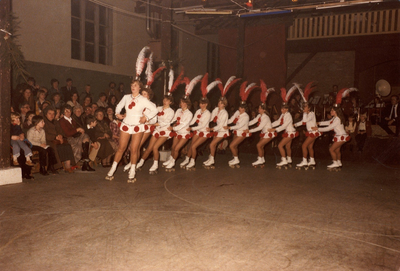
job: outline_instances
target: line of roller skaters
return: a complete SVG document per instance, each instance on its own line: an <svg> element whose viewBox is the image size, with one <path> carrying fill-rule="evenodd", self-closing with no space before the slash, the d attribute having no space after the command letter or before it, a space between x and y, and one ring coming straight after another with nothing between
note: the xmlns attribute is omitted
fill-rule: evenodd
<svg viewBox="0 0 400 271"><path fill-rule="evenodd" d="M324 132L333 130L335 134L333 142L329 149L333 162L327 166L328 170L337 171L342 167L340 149L343 144L350 139L344 128L344 116L340 107L341 100L356 89L352 88L343 89L338 92L335 105L331 110L332 119L317 123L315 115L308 104L308 98L313 89L311 82L303 90L299 84L295 84L288 90L281 88L281 96L283 101L280 118L272 123L266 111L266 103L268 95L275 88L267 88L266 84L260 79L260 87L253 83L249 84L245 80L240 87L240 96L241 100L238 110L229 118L226 109L227 103L226 94L240 79L234 76L230 77L224 86L220 78L208 84L208 74L197 76L191 80L183 76L183 70L175 81L172 68L169 72L168 92L163 99L163 105L158 107L150 101L153 94L151 87L155 74L166 67L161 67L153 73L151 69L152 63L152 53L146 58L149 48L145 46L138 57L136 68L136 79L131 82L131 94L125 95L116 108L116 117L122 120L120 127L121 132L120 143L111 168L106 177L107 180L113 180L115 172L130 139L130 162L123 169L128 172L128 182L135 182L136 170L141 168L148 157L153 151L153 164L149 170L149 174L157 174L159 166L159 149L167 140L172 138L171 154L168 160L161 165L169 172L173 171L181 149L191 140L188 152L180 167L189 170L194 170L198 147L204 143L207 139L211 139L209 158L203 164L207 169L214 168L216 148L221 141L229 136L233 135L230 147L233 157L228 163L231 168L239 168L238 146L245 138L249 137L254 133L260 131L260 139L257 145L258 158L252 165L256 167L263 167L265 163L264 154L264 147L282 131L282 140L277 144L282 160L275 166L280 169L290 167L292 163L291 154L291 142L298 134L295 128L303 125L307 127L306 139L302 145L303 159L301 163L297 164L295 168L302 169L315 168L315 163L313 147L315 140ZM295 91L299 92L304 100L302 121L294 124L289 109L288 101ZM258 110L258 114L251 122L247 113L247 99L252 90L261 88L260 103ZM190 111L191 103L190 96L194 87L201 82L202 97L199 102L200 108L194 114ZM180 99L179 108L175 113L171 107L173 100L172 94L180 84L185 84L185 95ZM213 89L219 89L221 93L217 107L210 112L207 108L210 103L206 95ZM138 79L143 70L147 64L146 72L147 80L146 88ZM151 135L149 145L137 164L141 147ZM121 115L123 107L127 113Z"/></svg>

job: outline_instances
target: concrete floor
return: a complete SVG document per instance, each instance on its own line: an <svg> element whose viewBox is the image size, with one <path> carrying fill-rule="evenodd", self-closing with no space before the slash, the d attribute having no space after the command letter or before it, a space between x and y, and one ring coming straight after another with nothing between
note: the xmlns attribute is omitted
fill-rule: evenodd
<svg viewBox="0 0 400 271"><path fill-rule="evenodd" d="M196 172L178 169L173 173L167 173L160 169L159 175L149 176L147 171L152 161L147 161L143 171L137 173L138 181L133 184L126 184L127 175L119 168L112 183L104 180L107 170L98 166L95 173L78 173L44 177L35 173L35 180L31 182L0 187L0 270L308 270L400 270L400 169L379 164L345 162L342 172L328 172L325 168L329 161L321 161L316 171L278 170L274 168L275 157L267 157L267 166L262 169L253 169L249 164L255 160L255 155L241 155L242 165L241 169L230 169L226 163L231 155L221 155L217 157L217 169L205 170L199 165L206 157L199 157Z"/></svg>

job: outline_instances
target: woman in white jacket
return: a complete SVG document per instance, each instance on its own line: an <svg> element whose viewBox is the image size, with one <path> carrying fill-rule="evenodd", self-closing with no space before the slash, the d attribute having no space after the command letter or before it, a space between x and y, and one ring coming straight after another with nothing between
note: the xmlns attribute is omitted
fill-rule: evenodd
<svg viewBox="0 0 400 271"><path fill-rule="evenodd" d="M144 123L156 116L157 112L156 106L146 98L140 95L140 91L143 87L142 83L138 80L133 80L131 84L131 94L125 95L118 104L116 108L116 118L123 120L120 124L121 135L120 136L119 146L114 158L114 161L110 170L107 174L106 179L111 181L119 163L130 139L132 140L132 144L130 145L131 157L130 157L132 166L129 171L128 183L134 182L135 180L137 153L145 128ZM121 115L120 112L124 107L126 111L126 115ZM144 113L147 108L149 110Z"/></svg>
<svg viewBox="0 0 400 271"><path fill-rule="evenodd" d="M265 162L264 151L265 145L269 143L272 139L276 137L277 133L275 132L269 132L268 130L272 128L272 126L270 118L267 114L266 109L267 109L266 102L269 92L275 90L272 88L268 89L262 79L261 81L260 86L262 90L260 97L261 103L258 109L258 114L253 120L249 122L249 126L257 125L256 127L246 131L252 134L256 132L261 131L260 135L260 139L256 146L258 154L257 161L253 162L251 166L258 167L256 166L264 167Z"/></svg>
<svg viewBox="0 0 400 271"><path fill-rule="evenodd" d="M228 162L228 165L233 168L239 168L240 161L238 158L238 146L243 140L252 135L248 132L249 116L246 112L247 108L246 99L247 101L248 96L253 89L257 87L254 82L246 87L247 81L242 83L240 90L240 95L242 100L239 106L239 108L234 114L228 121L228 125L233 132L234 136L232 141L230 145L230 149L234 158ZM228 127L223 127L227 129Z"/></svg>
<svg viewBox="0 0 400 271"><path fill-rule="evenodd" d="M279 150L281 155L281 162L277 163L277 169L282 167L287 168L287 165L292 163L291 154L291 143L294 138L298 136L298 131L297 133L293 125L293 120L291 115L289 111L289 107L288 102L290 97L293 93L296 88L294 85L288 92L283 88L281 90L281 95L284 102L281 108L281 114L280 118L276 121L272 123L272 127L276 127L277 128L272 128L267 131L272 132L278 132L285 131L282 136L282 139L278 145Z"/></svg>
<svg viewBox="0 0 400 271"><path fill-rule="evenodd" d="M312 111L308 102L308 98L310 93L312 92L313 88L312 86L313 82L310 82L306 87L303 94L302 88L298 87L300 93L304 101L303 106L303 116L302 120L294 124L295 127L299 127L305 125L307 130L306 134L306 138L302 145L302 150L303 158L302 162L296 165L297 170L298 169L311 167L314 168L316 164L314 154L314 144L316 140L322 133L317 130L313 130L314 127L317 127L316 117L314 112ZM308 155L310 157L308 162L307 159Z"/></svg>

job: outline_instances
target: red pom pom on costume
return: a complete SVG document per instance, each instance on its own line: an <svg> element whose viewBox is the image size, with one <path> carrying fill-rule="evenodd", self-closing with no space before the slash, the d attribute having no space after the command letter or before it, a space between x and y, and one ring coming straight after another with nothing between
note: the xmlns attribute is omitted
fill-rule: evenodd
<svg viewBox="0 0 400 271"><path fill-rule="evenodd" d="M270 138L272 137L272 133L270 131L268 134L269 139Z"/></svg>
<svg viewBox="0 0 400 271"><path fill-rule="evenodd" d="M153 136L158 139L160 135L157 133Z"/></svg>
<svg viewBox="0 0 400 271"><path fill-rule="evenodd" d="M165 135L165 131L161 131L160 134L161 136Z"/></svg>
<svg viewBox="0 0 400 271"><path fill-rule="evenodd" d="M309 137L311 134L308 132L306 132L305 135L307 137Z"/></svg>
<svg viewBox="0 0 400 271"><path fill-rule="evenodd" d="M182 135L178 135L177 137L178 139L182 139Z"/></svg>
<svg viewBox="0 0 400 271"><path fill-rule="evenodd" d="M202 133L201 131L199 134L199 137L203 137L204 135L203 131Z"/></svg>
<svg viewBox="0 0 400 271"><path fill-rule="evenodd" d="M246 135L246 133L244 131L242 134L242 137L245 137Z"/></svg>
<svg viewBox="0 0 400 271"><path fill-rule="evenodd" d="M284 132L286 133L282 134L282 137L286 138L287 136L288 138L288 133Z"/></svg>
<svg viewBox="0 0 400 271"><path fill-rule="evenodd" d="M293 134L291 134L290 137L293 138L296 136Z"/></svg>
<svg viewBox="0 0 400 271"><path fill-rule="evenodd" d="M180 121L181 118L179 117L177 117L177 121Z"/></svg>
<svg viewBox="0 0 400 271"><path fill-rule="evenodd" d="M345 137L343 136L342 135L340 139L341 141L345 140Z"/></svg>
<svg viewBox="0 0 400 271"><path fill-rule="evenodd" d="M199 120L196 120L196 123L199 123Z"/></svg>
<svg viewBox="0 0 400 271"><path fill-rule="evenodd" d="M150 130L152 133L155 129L155 126L151 125L153 126L150 126Z"/></svg>
<svg viewBox="0 0 400 271"><path fill-rule="evenodd" d="M302 125L306 125L306 122L302 122Z"/></svg>
<svg viewBox="0 0 400 271"><path fill-rule="evenodd" d="M128 127L124 125L122 128L122 130L126 132L126 130L127 132L129 128Z"/></svg>
<svg viewBox="0 0 400 271"><path fill-rule="evenodd" d="M169 136L171 137L175 137L177 135L176 132L172 131L173 132L170 132Z"/></svg>
<svg viewBox="0 0 400 271"><path fill-rule="evenodd" d="M346 136L346 141L350 141L351 137L349 135L347 138Z"/></svg>
<svg viewBox="0 0 400 271"><path fill-rule="evenodd" d="M209 138L211 138L213 135L213 133L207 133L206 137Z"/></svg>
<svg viewBox="0 0 400 271"><path fill-rule="evenodd" d="M260 133L259 137L260 135L260 138L262 138L266 135L264 133Z"/></svg>
<svg viewBox="0 0 400 271"><path fill-rule="evenodd" d="M135 132L139 132L140 128L137 126L135 126L134 130Z"/></svg>
<svg viewBox="0 0 400 271"><path fill-rule="evenodd" d="M145 125L144 128L146 131L149 129L148 125Z"/></svg>
<svg viewBox="0 0 400 271"><path fill-rule="evenodd" d="M226 134L222 137L227 138L229 136Z"/></svg>
<svg viewBox="0 0 400 271"><path fill-rule="evenodd" d="M338 140L336 136L334 139L334 142L337 142Z"/></svg>
<svg viewBox="0 0 400 271"><path fill-rule="evenodd" d="M201 118L201 114L200 114L196 116L198 117L196 118Z"/></svg>
<svg viewBox="0 0 400 271"><path fill-rule="evenodd" d="M186 139L190 139L191 137L190 133L189 135L188 133L185 137Z"/></svg>
<svg viewBox="0 0 400 271"><path fill-rule="evenodd" d="M132 105L129 105L128 108L131 109L132 109Z"/></svg>
<svg viewBox="0 0 400 271"><path fill-rule="evenodd" d="M218 117L216 115L213 120L213 122L217 122Z"/></svg>
<svg viewBox="0 0 400 271"><path fill-rule="evenodd" d="M118 124L119 129L120 128L122 124L122 122L121 122L119 123Z"/></svg>
<svg viewBox="0 0 400 271"><path fill-rule="evenodd" d="M164 114L163 110L162 112L160 112L156 115L160 116L163 116Z"/></svg>

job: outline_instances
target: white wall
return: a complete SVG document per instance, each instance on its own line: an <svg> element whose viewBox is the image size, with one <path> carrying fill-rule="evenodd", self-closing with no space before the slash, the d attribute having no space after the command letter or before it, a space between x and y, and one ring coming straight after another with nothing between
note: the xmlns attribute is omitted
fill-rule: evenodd
<svg viewBox="0 0 400 271"><path fill-rule="evenodd" d="M22 47L25 58L29 61L102 72L125 75L133 75L137 55L143 46L147 45L149 41L149 37L146 32L145 24L145 20L126 13L130 13L134 14L135 1L113 0L103 0L101 1L124 11L120 12L113 12L113 65L109 66L71 59L71 4L70 0L47 0L43 1L33 0L14 0L12 4L13 11L20 21L19 38L19 43Z"/></svg>

